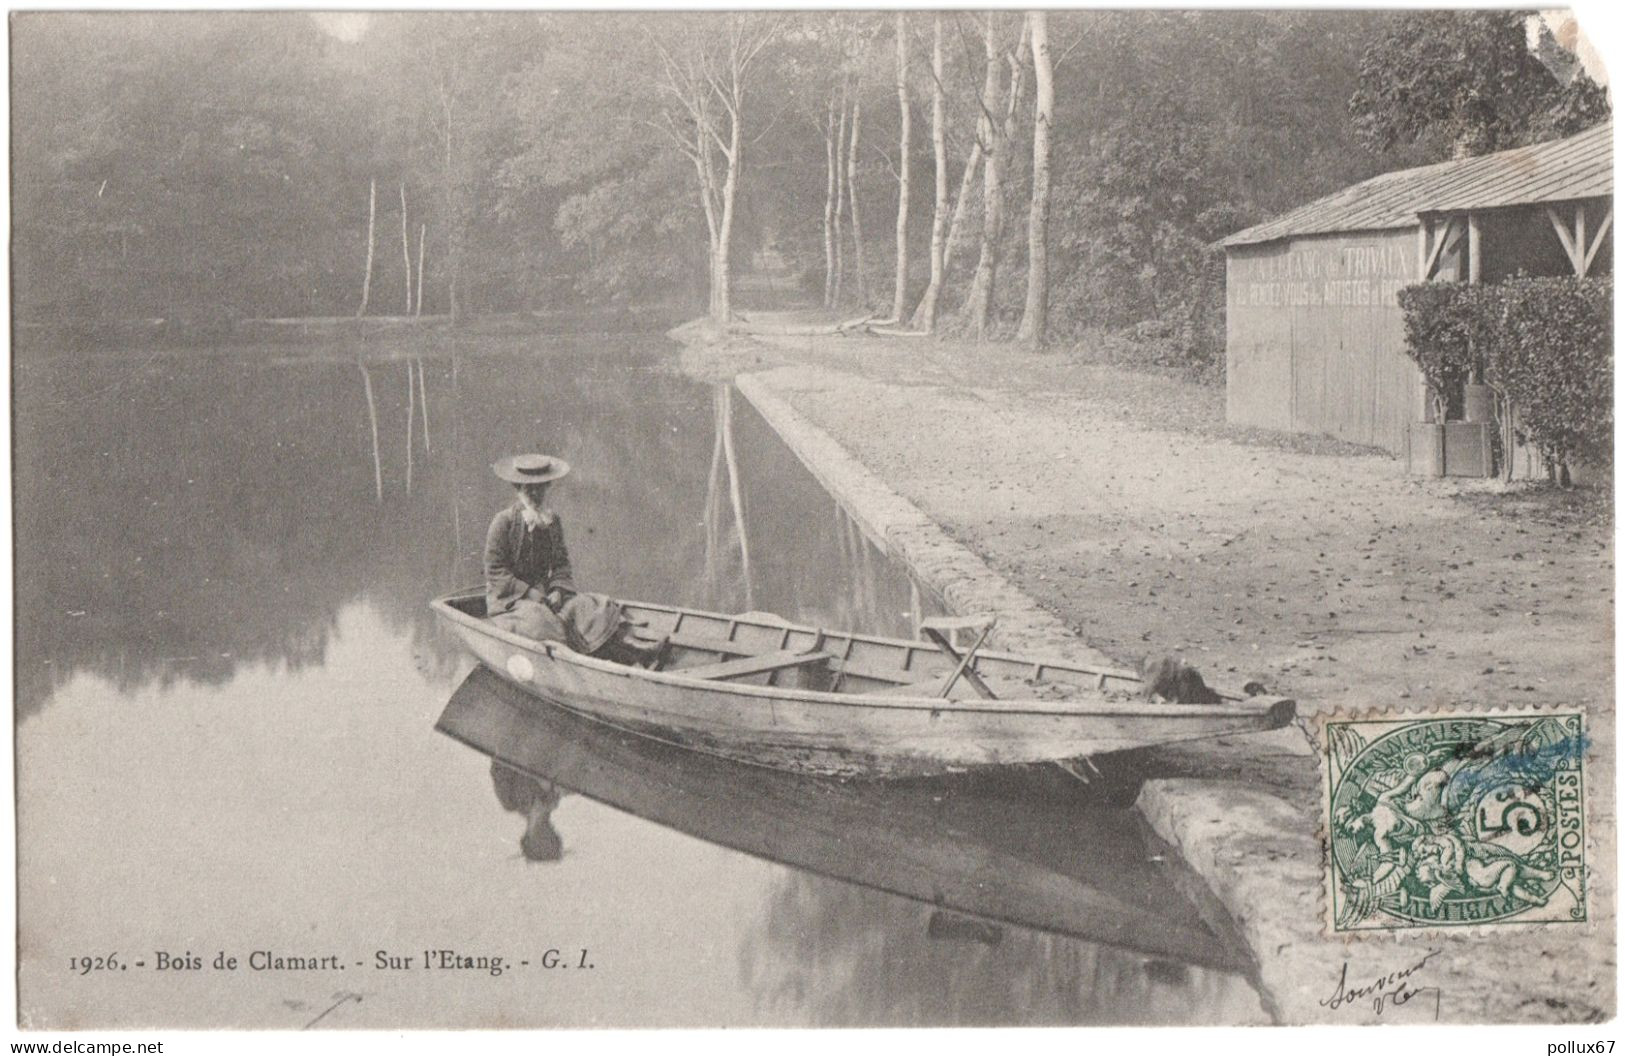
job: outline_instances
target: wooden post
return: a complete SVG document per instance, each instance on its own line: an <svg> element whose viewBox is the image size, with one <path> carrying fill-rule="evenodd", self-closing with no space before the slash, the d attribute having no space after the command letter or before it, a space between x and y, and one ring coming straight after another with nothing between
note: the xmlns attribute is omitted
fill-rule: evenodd
<svg viewBox="0 0 1625 1056"><path fill-rule="evenodd" d="M1469 212L1467 218L1467 280L1469 284L1477 284L1481 282L1481 231L1479 214ZM1470 368L1468 381L1473 384L1481 384L1482 376L1471 337L1469 337L1469 353L1472 360Z"/></svg>
<svg viewBox="0 0 1625 1056"><path fill-rule="evenodd" d="M1585 257L1585 250L1587 245L1586 232L1586 211L1583 203L1577 203L1576 208L1575 230L1576 262L1576 276L1584 279L1586 270Z"/></svg>
<svg viewBox="0 0 1625 1056"><path fill-rule="evenodd" d="M1431 282L1432 274L1432 261L1433 221L1424 217L1419 219L1417 253L1417 282ZM1416 414L1418 422L1430 422L1433 417L1433 403L1429 386L1424 381L1416 386ZM1411 441L1409 432L1407 436L1408 448ZM1408 449L1407 459L1410 463L1411 453Z"/></svg>
<svg viewBox="0 0 1625 1056"><path fill-rule="evenodd" d="M1468 283L1477 284L1481 282L1481 228L1478 213L1469 213L1467 218L1468 230Z"/></svg>

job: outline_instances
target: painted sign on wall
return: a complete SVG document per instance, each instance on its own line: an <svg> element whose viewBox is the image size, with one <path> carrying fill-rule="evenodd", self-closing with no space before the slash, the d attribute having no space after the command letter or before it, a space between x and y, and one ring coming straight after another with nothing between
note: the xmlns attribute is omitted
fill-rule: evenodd
<svg viewBox="0 0 1625 1056"><path fill-rule="evenodd" d="M1298 245L1288 251L1262 256L1232 257L1228 296L1231 307L1397 307L1397 291L1415 280L1415 250L1403 244L1390 243Z"/></svg>
<svg viewBox="0 0 1625 1056"><path fill-rule="evenodd" d="M1234 423L1329 435L1403 453L1410 424L1417 417L1421 375L1405 351L1403 313L1397 302L1398 291L1416 280L1417 231L1410 229L1303 237L1264 245L1232 247L1227 256L1227 417Z"/></svg>

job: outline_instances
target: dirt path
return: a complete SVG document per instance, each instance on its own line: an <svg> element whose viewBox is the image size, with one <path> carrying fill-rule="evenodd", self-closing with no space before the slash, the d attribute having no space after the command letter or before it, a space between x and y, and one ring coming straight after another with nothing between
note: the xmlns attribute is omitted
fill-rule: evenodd
<svg viewBox="0 0 1625 1056"><path fill-rule="evenodd" d="M1325 440L1273 438L1224 426L1221 390L1016 351L905 339L767 338L733 357L770 372L760 377L897 491L1093 645L1118 660L1175 652L1226 683L1255 678L1301 702L1303 712L1461 706L1583 705L1597 749L1587 760L1595 860L1613 862L1613 548L1608 512L1596 499L1485 483L1411 480L1396 460ZM1226 812L1253 812L1252 830L1290 829L1270 854L1312 858L1319 775L1302 733L1290 740L1224 747L1175 759L1194 781L1171 781L1141 808L1195 834L1188 852L1221 888L1230 876L1232 906L1265 905L1273 896L1225 849L1235 832L1200 829ZM1436 963L1456 987L1453 1019L1588 1019L1613 1012L1613 876L1605 865L1591 888L1593 924L1552 935L1526 930L1494 944L1494 971L1454 947ZM1311 1018L1327 952L1297 929L1254 923L1255 938L1282 946L1268 974L1304 989L1285 995L1286 1019ZM1282 913L1315 915L1319 890L1305 891L1316 863L1298 862L1275 877ZM1521 974L1518 992L1498 993L1499 971ZM1538 957L1542 982L1530 983L1518 959Z"/></svg>

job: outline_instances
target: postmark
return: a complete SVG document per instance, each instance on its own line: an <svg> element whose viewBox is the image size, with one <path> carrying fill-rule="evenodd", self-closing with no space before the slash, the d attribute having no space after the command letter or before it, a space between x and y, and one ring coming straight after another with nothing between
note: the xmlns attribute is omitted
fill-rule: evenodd
<svg viewBox="0 0 1625 1056"><path fill-rule="evenodd" d="M1487 710L1324 719L1319 744L1326 781L1323 792L1328 924L1333 933L1457 928L1488 925L1583 922L1586 918L1584 715L1578 712L1506 712Z"/></svg>

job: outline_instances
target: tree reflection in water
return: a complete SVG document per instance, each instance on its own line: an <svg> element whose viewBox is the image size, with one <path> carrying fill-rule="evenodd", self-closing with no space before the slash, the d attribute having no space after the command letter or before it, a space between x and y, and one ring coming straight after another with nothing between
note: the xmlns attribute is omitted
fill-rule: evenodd
<svg viewBox="0 0 1625 1056"><path fill-rule="evenodd" d="M18 711L26 717L80 670L105 676L121 691L182 681L223 684L245 663L295 671L324 662L340 610L361 600L413 640L419 668L450 681L464 663L455 643L437 629L426 603L432 595L479 582L483 526L507 496L487 468L501 454L528 447L559 451L582 468L559 498L581 580L603 591L660 599L680 594L704 555L699 526L704 489L707 388L654 372L649 338L577 339L461 335L421 349L339 342L234 350L232 356L153 355L139 361L56 359L37 349L20 353L14 372ZM411 401L424 417L408 496L404 453L392 442L375 449L373 417L386 435L414 418ZM399 383L414 350L424 355L417 386ZM443 434L428 448L427 408ZM462 531L465 513L479 521L480 533Z"/></svg>

